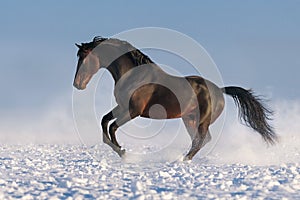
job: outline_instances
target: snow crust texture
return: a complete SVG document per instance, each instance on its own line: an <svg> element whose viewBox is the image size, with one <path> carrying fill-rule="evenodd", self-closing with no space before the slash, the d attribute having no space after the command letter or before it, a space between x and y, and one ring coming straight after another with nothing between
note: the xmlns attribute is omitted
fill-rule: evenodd
<svg viewBox="0 0 300 200"><path fill-rule="evenodd" d="M124 162L108 148L101 145L96 147L90 148L79 145L0 145L0 199L121 199L285 199L300 199L300 168L299 163L292 163L276 165L262 166L239 164L215 164L208 158L203 159L197 158L191 162L155 163L150 162L141 164Z"/></svg>

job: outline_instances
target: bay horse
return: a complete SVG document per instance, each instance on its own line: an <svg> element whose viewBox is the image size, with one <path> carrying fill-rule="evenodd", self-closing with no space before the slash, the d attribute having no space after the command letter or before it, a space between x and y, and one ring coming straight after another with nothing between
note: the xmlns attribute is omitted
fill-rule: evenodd
<svg viewBox="0 0 300 200"><path fill-rule="evenodd" d="M268 122L271 118L272 112L263 103L261 99L253 94L252 90L248 90L238 87L233 86L220 88L210 81L198 76L188 76L184 77L172 76L164 71L147 56L127 42L118 39L112 38L95 37L91 42L86 43L76 44L79 49L77 54L78 58L78 62L75 76L73 86L80 90L84 90L92 77L100 68L104 68L108 70L112 76L115 82L114 95L116 99L117 106L104 116L101 121L103 133L103 142L107 144L121 157L124 155L125 151L119 144L116 137L116 130L127 122L139 116L144 118L163 119L182 118L183 121L192 141L192 145L188 153L185 155L184 160L191 160L194 156L205 144L211 140L211 136L209 132L209 127L219 116L222 112L224 107L224 93L233 97L234 100L239 109L239 116L247 126L258 132L267 143L272 144L276 143L277 137L272 127ZM112 119L116 119L110 125L108 129L108 124Z"/></svg>

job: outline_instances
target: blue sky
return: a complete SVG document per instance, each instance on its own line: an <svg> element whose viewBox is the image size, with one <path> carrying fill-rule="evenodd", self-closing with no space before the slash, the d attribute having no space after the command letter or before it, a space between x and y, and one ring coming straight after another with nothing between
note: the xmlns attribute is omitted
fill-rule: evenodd
<svg viewBox="0 0 300 200"><path fill-rule="evenodd" d="M52 105L61 104L70 107L73 88L72 83L77 61L75 43L89 41L98 34L107 37L129 29L150 26L169 28L183 33L191 37L201 44L212 57L221 72L225 85L235 85L250 88L275 100L286 99L300 99L299 85L300 51L300 1L192 1L188 3L168 1L99 1L1 1L0 14L1 33L0 42L1 67L0 80L1 89L0 110L1 117L10 116L20 121L27 117L28 112L37 113L44 111Z"/></svg>

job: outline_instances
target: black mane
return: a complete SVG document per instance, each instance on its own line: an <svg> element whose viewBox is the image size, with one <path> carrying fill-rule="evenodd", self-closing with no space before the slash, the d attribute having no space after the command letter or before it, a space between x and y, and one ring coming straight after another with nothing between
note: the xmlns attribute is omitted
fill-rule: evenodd
<svg viewBox="0 0 300 200"><path fill-rule="evenodd" d="M129 52L131 56L131 57L134 61L137 66L141 65L146 64L154 63L147 55L143 54L140 50L136 49L134 50Z"/></svg>
<svg viewBox="0 0 300 200"><path fill-rule="evenodd" d="M82 43L82 47L85 49L87 49L91 50L98 46L98 45L104 41L106 41L113 44L118 45L121 47L119 48L124 48L127 53L126 54L131 57L131 58L137 67L138 66L140 65L154 63L150 58L139 50L134 47L129 43L127 41L123 41L115 38L106 38L99 36L95 36L97 37L94 37L93 41L88 43Z"/></svg>

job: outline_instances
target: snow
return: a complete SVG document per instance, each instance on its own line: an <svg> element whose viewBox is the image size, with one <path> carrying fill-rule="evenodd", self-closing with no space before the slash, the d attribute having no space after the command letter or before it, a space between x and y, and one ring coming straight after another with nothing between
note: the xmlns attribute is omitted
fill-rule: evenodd
<svg viewBox="0 0 300 200"><path fill-rule="evenodd" d="M216 163L214 155L203 158L198 156L191 162L182 162L178 161L167 163L129 163L121 159L106 146L102 145L88 147L81 145L43 144L21 145L2 145L0 147L0 199L14 199L18 198L29 199L103 199L261 199L265 198L280 199L300 199L300 167L298 162L272 165L261 165L230 163Z"/></svg>
<svg viewBox="0 0 300 200"><path fill-rule="evenodd" d="M125 158L121 159L106 145L101 143L101 131L99 131L99 118L95 123L95 136L86 131L81 132L80 136L84 143L90 138L98 145L86 146L81 144L74 130L74 126L72 116L67 115L62 107L62 112L53 112L48 116L32 115L41 119L35 118L17 122L13 119L5 126L0 126L0 199L155 199L300 199L300 138L298 133L300 129L300 101L277 103L274 124L280 139L279 143L274 146L267 147L258 134L240 124L236 115L228 114L224 128L218 141L205 151L200 151L191 162L176 161L182 153L186 152L190 143L189 137L183 126L173 126L172 122L163 123L166 132L182 134L185 138L165 140L158 137L168 137L161 132L154 141L152 135L157 129L156 122L147 126L148 121L136 122L135 126L122 127L124 133L144 139L137 141L125 141L122 137L122 131L118 131L119 143L128 150ZM0 119L6 124L5 117ZM232 110L236 110L234 104ZM213 134L213 140L217 138ZM149 142L152 138L154 142Z"/></svg>

